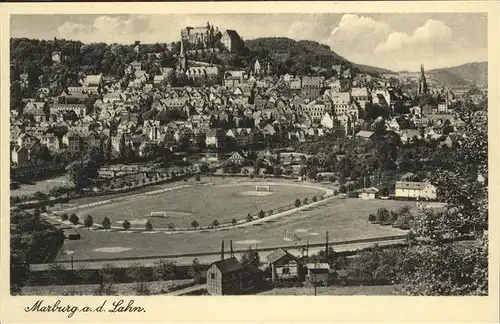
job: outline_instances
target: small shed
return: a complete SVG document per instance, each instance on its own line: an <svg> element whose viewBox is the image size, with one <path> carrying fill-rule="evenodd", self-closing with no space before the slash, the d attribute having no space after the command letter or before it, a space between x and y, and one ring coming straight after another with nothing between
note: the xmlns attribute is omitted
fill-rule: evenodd
<svg viewBox="0 0 500 324"><path fill-rule="evenodd" d="M262 272L258 269L248 264L241 264L236 258L232 257L224 260L217 261L211 264L207 270L206 276L207 280L207 292L211 295L238 295L247 293L255 289L262 277Z"/></svg>
<svg viewBox="0 0 500 324"><path fill-rule="evenodd" d="M306 264L307 274L307 278L308 282L327 286L330 271L330 267L328 263L308 263L310 264Z"/></svg>

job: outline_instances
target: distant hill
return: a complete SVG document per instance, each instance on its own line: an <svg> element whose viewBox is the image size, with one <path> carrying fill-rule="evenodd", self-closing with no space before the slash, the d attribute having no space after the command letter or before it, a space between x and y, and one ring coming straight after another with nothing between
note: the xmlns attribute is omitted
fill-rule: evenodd
<svg viewBox="0 0 500 324"><path fill-rule="evenodd" d="M445 85L457 85L480 84L487 84L488 76L488 62L473 62L454 67L445 68L430 70L426 73L430 75L434 79L439 82Z"/></svg>
<svg viewBox="0 0 500 324"><path fill-rule="evenodd" d="M249 40L245 40L245 45L255 57L264 59L267 55L271 55L275 60L283 62L293 72L294 70L307 65L314 66L319 66L325 68L330 68L334 65L343 65L352 69L353 72L362 72L370 74L389 73L392 71L384 69L354 63L336 53L327 45L321 44L315 41L302 40L298 41L284 37L266 37Z"/></svg>

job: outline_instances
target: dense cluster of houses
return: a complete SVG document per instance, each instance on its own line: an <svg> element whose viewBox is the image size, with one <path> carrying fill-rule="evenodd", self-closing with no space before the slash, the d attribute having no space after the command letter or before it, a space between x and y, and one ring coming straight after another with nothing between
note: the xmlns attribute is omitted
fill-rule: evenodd
<svg viewBox="0 0 500 324"><path fill-rule="evenodd" d="M137 156L145 156L154 145L163 145L172 150L177 147L195 145L218 149L223 148L228 141L243 148L279 135L279 140L305 141L309 138L323 136L341 125L348 135L370 138L370 131L357 131L366 127L362 118L369 104L393 109L397 101L409 106L409 97L393 88L386 80L363 74L353 75L348 67L340 65L331 67L337 72L329 80L321 76L302 76L285 74L278 79L271 75L271 65L267 63L267 72L259 60L255 61L250 72L239 70L226 70L222 78L222 84L203 87L171 87L168 83L171 73L184 73L189 76L219 74L221 70L211 65L190 66L181 41L181 51L177 68L162 67L158 75L151 76L144 70L142 62L134 61L129 64L123 79L102 75L84 75L78 85L73 85L58 93L42 87L34 98L25 98L23 113L11 110L11 162L14 167L30 165L31 153L38 146L46 146L53 155L66 151L77 156L92 147L111 147L112 156L119 156L126 148L134 151ZM448 108L449 101L445 101L430 109L410 106L411 113L383 121L386 128L399 133L403 142L410 142L416 138L437 139L444 145L452 146L460 139L456 132L461 121L455 119Z"/></svg>

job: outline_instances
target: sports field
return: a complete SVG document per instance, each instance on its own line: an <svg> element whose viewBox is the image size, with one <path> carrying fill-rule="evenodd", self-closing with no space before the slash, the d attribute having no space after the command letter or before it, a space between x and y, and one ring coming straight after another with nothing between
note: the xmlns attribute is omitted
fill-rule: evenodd
<svg viewBox="0 0 500 324"><path fill-rule="evenodd" d="M134 233L94 231L85 229L77 229L82 236L82 240L70 241L66 240L58 258L67 260L72 256L76 259L92 259L143 256L171 255L176 254L220 251L221 240L233 240L234 250L245 249L249 247L295 246L291 238L295 235L299 243L315 243L324 242L325 231L329 231L329 238L331 242L337 241L397 235L405 233L401 230L387 226L372 224L367 221L368 213L375 213L378 208L396 209L406 205L415 209L415 203L387 200L369 200L332 198L331 200L323 201L320 206L313 206L293 214L274 219L259 225L212 232L192 232L174 234L166 232L148 233L140 232Z"/></svg>
<svg viewBox="0 0 500 324"><path fill-rule="evenodd" d="M104 217L108 217L114 226L120 226L123 220L131 221L132 227L143 228L145 223L150 220L155 228L166 228L171 224L176 228L189 228L192 221L196 221L202 226L209 226L216 218L220 224L231 222L233 218L239 220L245 218L248 213L256 215L261 209L266 212L270 210L276 212L278 208L286 205L293 204L296 198L302 199L308 198L310 202L313 196L320 196L324 194L324 189L292 184L276 184L268 185L270 191L256 191L256 185L234 184L195 185L170 191L138 196L105 204L77 210L76 214L83 220L87 214L92 215L94 222L101 223ZM151 212L156 212L152 216Z"/></svg>

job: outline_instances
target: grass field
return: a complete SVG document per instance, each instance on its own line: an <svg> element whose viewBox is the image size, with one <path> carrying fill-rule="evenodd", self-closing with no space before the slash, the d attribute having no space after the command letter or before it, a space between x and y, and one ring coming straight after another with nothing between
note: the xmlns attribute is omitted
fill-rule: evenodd
<svg viewBox="0 0 500 324"><path fill-rule="evenodd" d="M76 259L95 258L93 259L123 257L146 256L219 251L221 240L233 240L234 249L244 249L249 246L266 247L282 245L294 246L289 238L294 233L299 237L301 243L318 243L324 241L325 231L329 231L329 237L332 242L336 241L397 235L406 233L398 229L369 223L367 219L369 213L375 213L378 208L396 209L406 205L415 208L415 203L388 200L334 199L322 202L321 206L310 207L299 212L272 220L259 225L242 228L235 228L222 231L208 232L179 233L175 234L162 232L152 234L145 233L102 232L83 229L78 229L82 237L81 240L71 241L66 240L58 259L65 260L70 259L70 254L64 254L66 249ZM101 248L114 248L123 251L118 253L100 252L95 250ZM285 229L288 233L289 237L285 238Z"/></svg>
<svg viewBox="0 0 500 324"><path fill-rule="evenodd" d="M194 219L202 226L211 225L216 218L220 224L230 222L233 218L244 219L248 213L257 214L259 210L275 210L284 205L293 204L296 198L302 199L306 197L320 196L325 192L320 189L296 185L271 185L271 192L262 192L267 195L260 195L250 193L255 190L255 185L226 184L222 185L195 186L174 190L174 191L141 196L83 209L77 211L76 213L82 220L88 214L92 215L95 222L101 224L103 217L108 217L115 225L120 226L122 221L129 220L134 227L143 227L149 218L155 228L167 228L170 222L177 228L188 228ZM167 216L152 217L151 212L164 212Z"/></svg>

